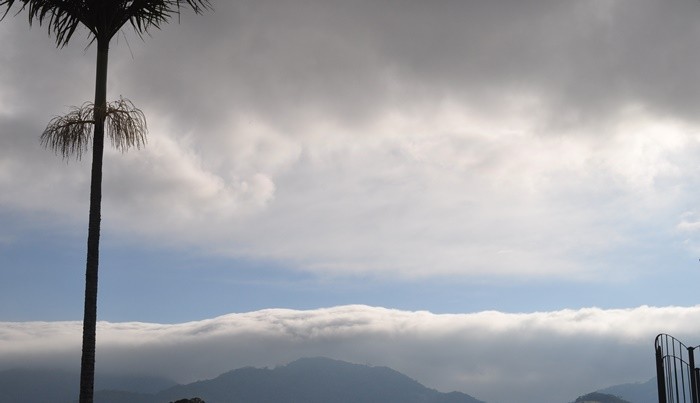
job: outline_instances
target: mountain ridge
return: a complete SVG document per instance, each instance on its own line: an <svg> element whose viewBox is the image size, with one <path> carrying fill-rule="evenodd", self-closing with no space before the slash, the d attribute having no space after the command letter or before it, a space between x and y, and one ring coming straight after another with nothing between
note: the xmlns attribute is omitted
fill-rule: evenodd
<svg viewBox="0 0 700 403"><path fill-rule="evenodd" d="M167 403L184 398L199 397L207 403L227 403L244 402L267 403L302 402L309 403L380 403L391 402L414 403L486 403L467 394L460 392L443 393L425 386L410 377L388 367L355 364L323 357L299 359L285 365L269 368L243 367L226 372L212 379L198 381L182 385L173 384L158 391L144 391L144 384L138 382L138 377L117 377L96 383L95 403ZM0 372L0 403L43 403L48 401L62 403L74 403L77 399L77 374L67 371L53 371L9 370ZM159 378L144 378L161 385L169 381ZM120 385L127 388L132 390L119 390ZM36 388L37 383L43 387Z"/></svg>
<svg viewBox="0 0 700 403"><path fill-rule="evenodd" d="M413 379L389 367L357 364L321 357L299 359L273 368L244 367L225 372L214 378L185 384L178 384L173 381L157 377L98 375L96 381L95 403L168 403L185 398L200 397L207 403L238 402L271 403L300 402L377 403L392 402L415 403L485 403L463 392L443 393L425 386ZM59 403L73 403L77 401L78 373L69 371L14 369L0 371L0 403L44 403L48 401ZM588 401L643 403L656 403L656 378L644 382L620 384L601 389L579 397L575 402Z"/></svg>
<svg viewBox="0 0 700 403"><path fill-rule="evenodd" d="M235 398L241 401L254 401L259 403L294 402L320 403L325 402L352 403L375 403L392 401L410 403L485 403L469 395L459 392L443 393L427 387L399 372L387 367L373 367L320 357L299 359L288 364L271 369L246 367L227 372L213 379L175 386L158 394L160 400L165 401L183 396L199 396L208 403L233 402L238 400L225 400Z"/></svg>

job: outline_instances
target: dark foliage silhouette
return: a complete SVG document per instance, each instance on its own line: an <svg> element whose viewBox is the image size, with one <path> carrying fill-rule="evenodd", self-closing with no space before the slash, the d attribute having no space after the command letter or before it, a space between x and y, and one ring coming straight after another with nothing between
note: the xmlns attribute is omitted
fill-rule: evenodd
<svg viewBox="0 0 700 403"><path fill-rule="evenodd" d="M605 403L631 403L617 396L612 395L598 392L594 392L577 398L574 403L592 402Z"/></svg>
<svg viewBox="0 0 700 403"><path fill-rule="evenodd" d="M80 158L91 140L92 146L92 158L86 268L86 277L80 386L80 403L92 403L94 394L95 338L97 315L97 295L102 188L102 170L105 130L105 122L109 123L107 132L115 146L123 151L132 146L141 146L145 140L145 121L142 114L128 102L124 100L108 105L106 100L109 45L113 36L129 24L140 37L168 22L175 16L179 16L182 7L186 6L198 14L210 7L209 0L0 0L3 19L16 4L17 13L27 11L30 25L36 22L47 27L49 34L53 36L58 47L66 46L80 26L88 29L92 43L97 43L96 77L94 101L93 105L85 104L63 117L52 120L42 136L42 144L67 157L73 155ZM93 130L92 139L89 138L89 129Z"/></svg>

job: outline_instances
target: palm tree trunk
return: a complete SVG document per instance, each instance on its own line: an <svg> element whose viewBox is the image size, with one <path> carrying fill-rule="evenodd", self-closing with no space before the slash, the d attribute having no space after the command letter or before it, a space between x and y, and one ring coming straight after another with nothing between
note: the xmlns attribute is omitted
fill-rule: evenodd
<svg viewBox="0 0 700 403"><path fill-rule="evenodd" d="M93 155L91 173L90 199L87 250L83 331L79 403L92 403L94 390L97 305L98 274L102 187L102 172L104 141L104 125L106 110L106 94L109 41L98 38L97 43L96 81L94 107L94 118Z"/></svg>

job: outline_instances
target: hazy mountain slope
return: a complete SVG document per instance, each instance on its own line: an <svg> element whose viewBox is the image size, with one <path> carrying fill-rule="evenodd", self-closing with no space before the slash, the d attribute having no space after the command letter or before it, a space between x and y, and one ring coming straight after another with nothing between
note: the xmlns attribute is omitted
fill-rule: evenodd
<svg viewBox="0 0 700 403"><path fill-rule="evenodd" d="M653 378L648 381L643 383L631 383L613 386L599 390L599 392L606 393L618 396L632 403L658 403L658 395L656 378Z"/></svg>
<svg viewBox="0 0 700 403"><path fill-rule="evenodd" d="M112 377L100 376L96 382L95 403L166 403L184 398L201 397L208 403L283 403L288 402L323 403L331 402L346 403L380 403L391 402L414 403L484 403L466 394L458 392L443 393L427 388L416 381L388 367L371 367L323 358L306 358L272 369L243 368L228 372L214 379L170 387L172 382L158 378L132 376ZM78 373L61 371L14 370L0 372L0 403L43 403L47 402L72 403L77 399ZM155 388L169 387L155 394Z"/></svg>
<svg viewBox="0 0 700 403"><path fill-rule="evenodd" d="M123 403L127 402L132 403L154 403L154 394L145 394L134 392L107 390L100 390L95 392L94 399L95 403Z"/></svg>
<svg viewBox="0 0 700 403"><path fill-rule="evenodd" d="M0 403L16 403L20 402L35 403L47 402L66 403L71 402L77 398L79 374L67 371L47 370L13 369L11 370L0 371Z"/></svg>
<svg viewBox="0 0 700 403"><path fill-rule="evenodd" d="M159 377L131 375L120 376L110 375L111 376L97 374L95 385L95 390L103 390L126 391L135 392L145 394L153 394L178 384L171 380Z"/></svg>
<svg viewBox="0 0 700 403"><path fill-rule="evenodd" d="M427 388L403 374L386 367L371 367L323 358L308 358L298 360L285 366L269 369L243 368L226 373L214 379L171 388L158 394L159 401L166 401L187 396L199 396L209 403L240 402L272 403L295 402L318 403L334 402L341 403L375 403L393 402L416 403L481 403L469 395L457 392L446 394Z"/></svg>
<svg viewBox="0 0 700 403"><path fill-rule="evenodd" d="M13 369L11 370L0 371L0 403L47 403L71 403L77 400L79 383L79 374L76 372L56 370L32 369ZM95 385L97 403L104 403L119 402L108 394L98 392L105 389L126 391L144 396L150 396L150 399L143 402L152 403L153 393L175 385L175 382L157 377L131 376L117 376L97 374ZM121 400L136 403L140 401L130 395L133 400Z"/></svg>

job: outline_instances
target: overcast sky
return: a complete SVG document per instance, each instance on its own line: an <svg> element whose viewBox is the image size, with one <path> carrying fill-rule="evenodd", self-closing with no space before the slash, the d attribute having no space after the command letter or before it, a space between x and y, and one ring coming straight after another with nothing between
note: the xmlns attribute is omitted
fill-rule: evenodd
<svg viewBox="0 0 700 403"><path fill-rule="evenodd" d="M143 41L127 28L111 45L108 99L129 98L146 114L150 131L147 148L123 154L108 149L105 160L99 319L111 322L180 323L272 308L311 310L356 304L393 309L412 318L411 311L475 315L486 310L517 314L557 315L567 309L601 308L603 316L623 309L696 305L700 265L700 0L498 0L494 1L328 0L213 0L215 11L198 17L189 12ZM42 26L29 27L24 13L0 23L0 322L72 321L81 319L90 158L67 162L40 147L38 138L50 118L93 98L95 50L82 30L64 49L57 49ZM668 331L659 315L648 318L642 345L649 347L655 333ZM282 364L291 354L259 359L259 363ZM447 386L484 398L490 393L461 388L456 381ZM376 365L396 364L388 355ZM449 329L449 317L436 316Z"/></svg>

